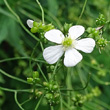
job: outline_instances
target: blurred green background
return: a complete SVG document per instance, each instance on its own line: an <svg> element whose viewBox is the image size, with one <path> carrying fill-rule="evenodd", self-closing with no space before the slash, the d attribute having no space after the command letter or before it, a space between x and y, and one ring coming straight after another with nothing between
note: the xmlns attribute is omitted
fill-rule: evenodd
<svg viewBox="0 0 110 110"><path fill-rule="evenodd" d="M9 11L5 4L3 0L0 0L0 68L12 75L26 80L27 77L31 75L29 67L29 61L27 60L23 60L23 59L5 62L2 62L3 59L18 57L30 57L31 54L33 49L36 44L36 42L22 27L15 16ZM82 53L84 57L83 61L76 67L75 67L71 70L74 71L73 80L74 85L72 85L77 87L75 83L79 85L80 85L80 81L79 81L77 72L80 72L81 77L85 84L86 80L87 82L87 77L88 73L91 73L91 77L88 89L88 91L97 86L100 90L101 92L100 96L96 97L92 97L94 98L89 102L86 102L83 107L78 110L95 110L93 109L102 110L110 110L110 44L109 44L101 51L100 55L97 45L96 47L92 54L87 55L83 53ZM45 16L45 24L52 23L56 28L61 29L65 22L68 23L73 23L73 25L77 24L78 19L80 15L85 1L83 0L39 0L44 10ZM88 0L86 5L85 10L78 24L83 25L87 30L87 27L96 27L95 21L99 14L100 13L104 14L107 20L110 21L110 0ZM11 7L16 13L20 18L24 25L26 26L28 30L30 30L27 25L26 22L27 19L32 19L37 21L41 21L42 16L41 15L41 11L38 5L35 0L7 0L7 1ZM20 110L15 102L13 93L0 90L0 110ZM14 80L7 77L0 73L0 86L8 88L18 89L29 88L31 87L27 85ZM33 100L24 105L25 110L34 110L35 105L37 102L37 100ZM105 38L110 41L110 25L107 25L106 28L104 35L103 33L104 38ZM38 47L35 53L35 58L37 55L37 58L42 58L42 54L41 49L42 48ZM18 94L19 98L20 102L28 98L28 94ZM49 106L44 103L42 103L39 109L45 110L49 110ZM59 71L59 81L63 76L64 75L60 73L65 71L61 70ZM44 65L42 66L41 64L41 67L45 69ZM55 110L58 110L57 106ZM68 110L68 108L67 108L63 110ZM77 110L75 107L73 110ZM35 65L35 63L32 64Z"/></svg>

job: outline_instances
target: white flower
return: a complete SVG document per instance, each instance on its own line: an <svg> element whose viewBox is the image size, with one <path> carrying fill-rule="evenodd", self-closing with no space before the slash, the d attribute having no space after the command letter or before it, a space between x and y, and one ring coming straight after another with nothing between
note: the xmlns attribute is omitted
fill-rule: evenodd
<svg viewBox="0 0 110 110"><path fill-rule="evenodd" d="M91 53L93 50L95 46L95 41L91 38L86 38L79 40L78 41L78 37L79 37L83 34L85 30L83 26L78 25L70 27L69 31L68 36L65 37L61 31L56 29L53 29L45 33L45 38L52 42L56 43L57 44L59 45L47 47L48 48L44 49L43 54L44 59L50 64L52 64L56 63L63 54L64 54L64 64L66 67L70 67L74 66L82 60L82 55L76 50L80 50L86 53Z"/></svg>

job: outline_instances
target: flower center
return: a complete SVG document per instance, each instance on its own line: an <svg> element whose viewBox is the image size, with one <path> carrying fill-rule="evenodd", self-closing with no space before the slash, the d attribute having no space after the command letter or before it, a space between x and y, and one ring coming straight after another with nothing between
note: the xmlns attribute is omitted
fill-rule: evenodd
<svg viewBox="0 0 110 110"><path fill-rule="evenodd" d="M70 37L66 37L66 39L65 37L62 43L63 46L66 47L66 48L71 46L73 42L73 41Z"/></svg>

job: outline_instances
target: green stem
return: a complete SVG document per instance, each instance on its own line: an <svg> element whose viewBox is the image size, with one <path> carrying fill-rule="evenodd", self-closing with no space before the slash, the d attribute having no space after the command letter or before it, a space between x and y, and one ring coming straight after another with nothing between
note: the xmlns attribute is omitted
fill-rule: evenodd
<svg viewBox="0 0 110 110"><path fill-rule="evenodd" d="M47 78L46 77L38 63L37 64L37 65L42 75L46 82L48 82Z"/></svg>
<svg viewBox="0 0 110 110"><path fill-rule="evenodd" d="M24 89L20 90L8 89L9 88L0 87L0 90L11 92L31 92L31 89L26 89L22 90Z"/></svg>
<svg viewBox="0 0 110 110"><path fill-rule="evenodd" d="M66 88L65 90L65 88L61 88L61 91L80 91L86 89L89 83L91 74L89 72L88 77L88 79L86 84L83 88L75 89L70 89Z"/></svg>
<svg viewBox="0 0 110 110"><path fill-rule="evenodd" d="M84 64L96 70L101 70L102 68L98 66L95 66L89 63L84 61ZM106 71L110 73L109 69L107 68L106 67ZM97 65L99 65L98 63Z"/></svg>
<svg viewBox="0 0 110 110"><path fill-rule="evenodd" d="M21 103L21 105L23 105L31 100L33 98L30 98Z"/></svg>
<svg viewBox="0 0 110 110"><path fill-rule="evenodd" d="M44 48L42 42L40 42L40 45L43 52Z"/></svg>
<svg viewBox="0 0 110 110"><path fill-rule="evenodd" d="M23 83L30 84L28 82L24 80L11 75L7 73L1 69L0 68L0 72L4 75L15 80L19 81Z"/></svg>
<svg viewBox="0 0 110 110"><path fill-rule="evenodd" d="M8 0L4 0L4 2L7 7L14 16L15 16L22 27L30 36L31 34L31 38L32 36L35 40L39 41L39 39L34 35L25 27L20 18L12 9L9 5L7 1Z"/></svg>
<svg viewBox="0 0 110 110"><path fill-rule="evenodd" d="M22 60L25 59L23 60L27 59L25 60L31 59L32 61L45 63L45 61L39 60L33 58L27 57L16 57L14 58L9 58L1 60L0 59L0 63L11 61L18 60Z"/></svg>
<svg viewBox="0 0 110 110"><path fill-rule="evenodd" d="M65 102L63 100L63 104L67 107L67 110L74 110L72 109L71 109L69 105Z"/></svg>
<svg viewBox="0 0 110 110"><path fill-rule="evenodd" d="M81 13L78 19L77 24L78 24L84 12L87 2L87 0L85 0Z"/></svg>
<svg viewBox="0 0 110 110"><path fill-rule="evenodd" d="M50 106L51 110L54 110L53 106Z"/></svg>
<svg viewBox="0 0 110 110"><path fill-rule="evenodd" d="M35 97L36 86L34 85L37 83L34 83L33 86L33 96Z"/></svg>
<svg viewBox="0 0 110 110"><path fill-rule="evenodd" d="M58 89L60 96L60 109L63 110L63 101L60 89L59 87ZM57 84L58 86L58 83Z"/></svg>
<svg viewBox="0 0 110 110"><path fill-rule="evenodd" d="M98 83L104 85L108 86L109 84L110 86L110 82L105 81L107 82L105 82L103 81L95 75L92 74L92 79Z"/></svg>
<svg viewBox="0 0 110 110"><path fill-rule="evenodd" d="M56 63L54 70L53 71L52 78L51 76L52 80L55 76L58 65L60 60Z"/></svg>
<svg viewBox="0 0 110 110"><path fill-rule="evenodd" d="M39 43L39 41L35 46L33 50L29 61L29 66L32 73L32 68L31 61L32 63L32 58L37 47Z"/></svg>
<svg viewBox="0 0 110 110"><path fill-rule="evenodd" d="M84 76L82 75L82 71L80 66L78 66L77 69L79 77L83 87L85 86ZM84 88L85 92L86 94L87 92L86 88L85 90Z"/></svg>
<svg viewBox="0 0 110 110"><path fill-rule="evenodd" d="M39 100L34 110L38 110L38 108L45 94L46 93L44 93Z"/></svg>
<svg viewBox="0 0 110 110"><path fill-rule="evenodd" d="M18 105L21 110L24 110L24 108L22 108L22 107L18 101L17 98L17 93L16 91L14 96L16 104Z"/></svg>
<svg viewBox="0 0 110 110"><path fill-rule="evenodd" d="M66 82L67 88L71 88L71 79L70 68L68 68L67 73ZM70 104L71 100L70 102L70 97L68 97L67 100L68 105L70 106L71 102ZM67 95L70 96L70 91L67 91Z"/></svg>
<svg viewBox="0 0 110 110"><path fill-rule="evenodd" d="M56 83L58 87L58 91L60 95L60 110L63 110L63 106L62 101L63 100L62 97L59 85L57 79L57 77L55 77Z"/></svg>
<svg viewBox="0 0 110 110"><path fill-rule="evenodd" d="M44 21L44 11L39 1L37 0L36 1L38 4L41 10L42 14L42 23L45 24Z"/></svg>
<svg viewBox="0 0 110 110"><path fill-rule="evenodd" d="M94 100L96 104L100 105L108 109L110 109L110 105L109 105L98 99L96 99Z"/></svg>

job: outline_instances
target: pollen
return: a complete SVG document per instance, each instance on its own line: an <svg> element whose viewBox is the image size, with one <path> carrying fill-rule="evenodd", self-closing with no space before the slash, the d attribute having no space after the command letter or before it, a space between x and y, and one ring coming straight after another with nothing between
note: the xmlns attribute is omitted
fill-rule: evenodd
<svg viewBox="0 0 110 110"><path fill-rule="evenodd" d="M70 47L71 46L73 41L70 37L67 37L63 40L62 45L65 47Z"/></svg>

